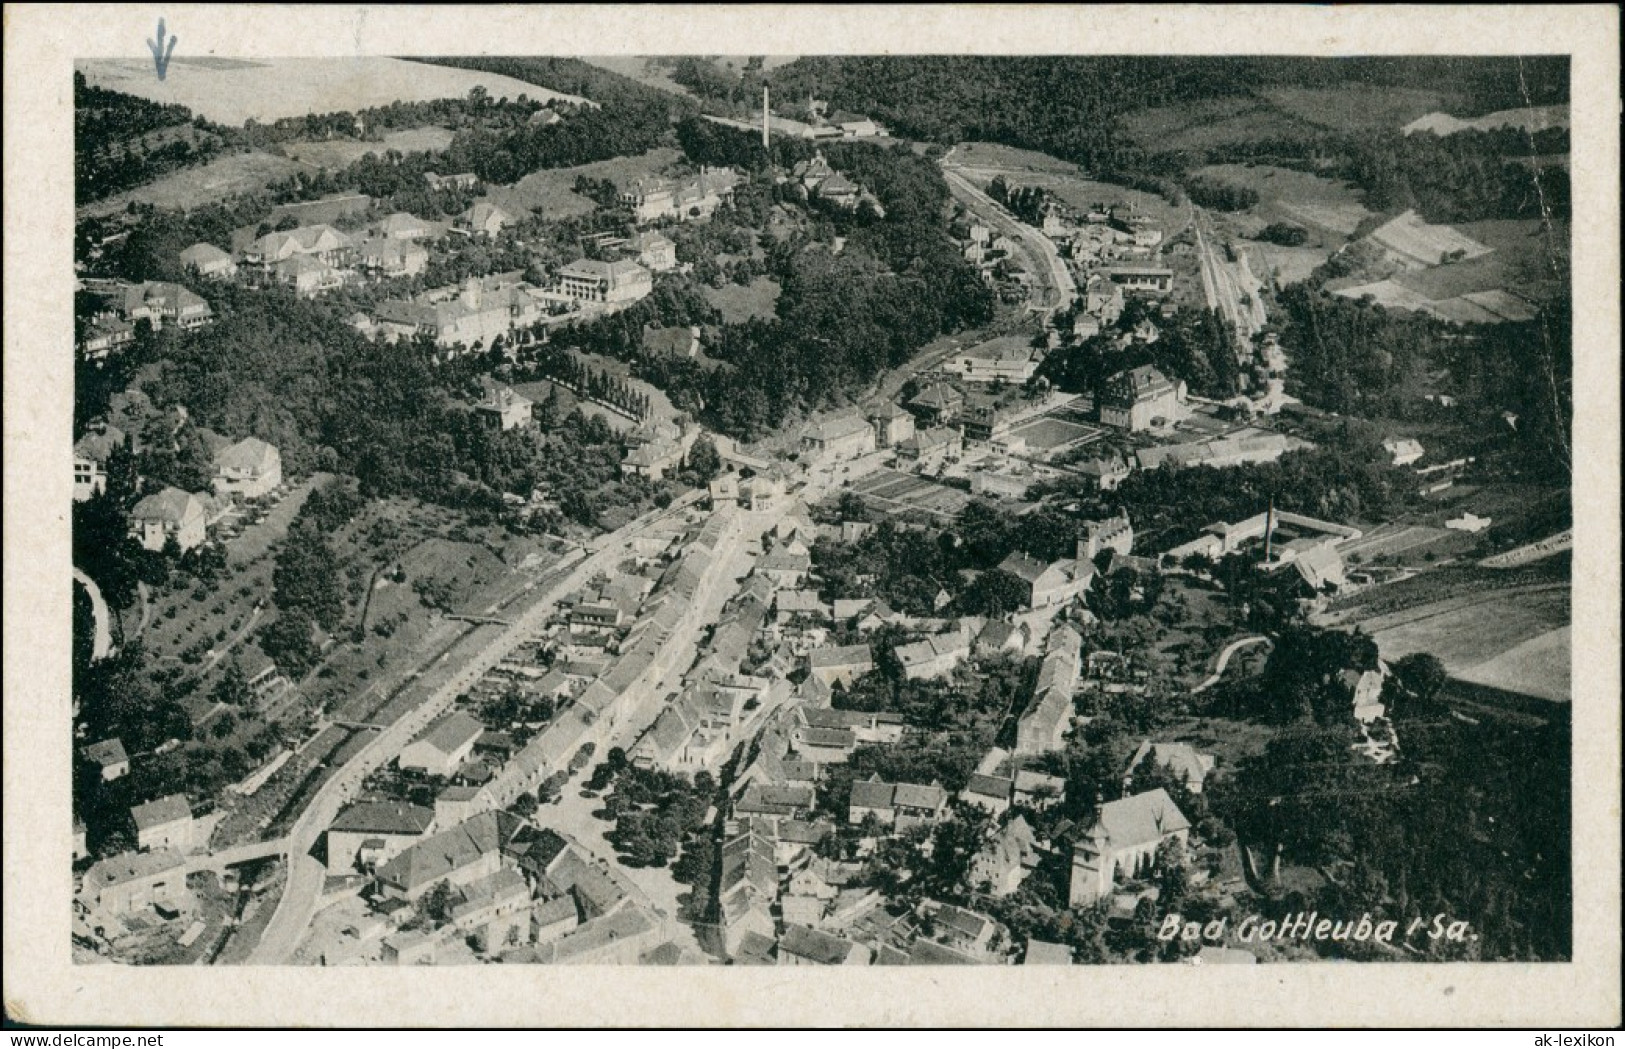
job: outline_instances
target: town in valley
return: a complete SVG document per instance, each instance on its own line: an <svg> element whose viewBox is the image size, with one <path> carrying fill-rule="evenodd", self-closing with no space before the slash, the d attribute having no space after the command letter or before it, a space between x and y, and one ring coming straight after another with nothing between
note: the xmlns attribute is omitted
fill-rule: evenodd
<svg viewBox="0 0 1625 1049"><path fill-rule="evenodd" d="M227 59L180 51L161 82L138 59L80 61L75 74L72 943L76 962L142 965L1057 965L1570 960L1573 931L1570 798L1572 370L1566 58L832 57ZM334 112L333 74L351 64L352 105Z"/></svg>

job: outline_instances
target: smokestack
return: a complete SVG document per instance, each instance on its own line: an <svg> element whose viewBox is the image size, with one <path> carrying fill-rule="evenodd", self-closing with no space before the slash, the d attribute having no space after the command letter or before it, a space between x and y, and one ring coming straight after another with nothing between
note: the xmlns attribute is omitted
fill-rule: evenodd
<svg viewBox="0 0 1625 1049"><path fill-rule="evenodd" d="M770 123L769 88L765 85L763 89L762 120L762 143L765 151L770 151Z"/></svg>
<svg viewBox="0 0 1625 1049"><path fill-rule="evenodd" d="M1266 514L1265 531L1266 546L1264 562L1266 565L1270 562L1272 554L1272 544L1274 524L1273 496L1269 501Z"/></svg>

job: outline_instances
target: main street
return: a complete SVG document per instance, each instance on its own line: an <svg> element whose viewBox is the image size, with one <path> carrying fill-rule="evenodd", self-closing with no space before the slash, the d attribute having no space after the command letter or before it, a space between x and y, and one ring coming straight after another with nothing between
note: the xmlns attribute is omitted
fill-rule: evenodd
<svg viewBox="0 0 1625 1049"><path fill-rule="evenodd" d="M541 627L553 612L559 598L581 587L597 572L608 570L630 553L631 539L655 523L683 513L699 496L691 492L664 510L649 514L590 543L594 551L572 567L558 566L537 585L532 604L508 628L453 672L452 676L338 770L319 789L288 834L287 878L271 919L249 959L251 964L280 964L291 956L312 921L325 877L325 867L312 856L317 841L370 773L390 760L485 673Z"/></svg>
<svg viewBox="0 0 1625 1049"><path fill-rule="evenodd" d="M629 749L665 708L665 698L681 690L684 676L699 654L699 636L718 620L724 606L737 592L740 581L749 573L753 560L749 550L793 505L786 499L776 511L752 513L739 512L736 525L720 543L688 614L662 647L652 680L638 689L645 698L620 725L608 746ZM599 798L583 796L578 783L585 777L585 770L565 786L559 801L538 810L533 821L567 835L616 869L643 894L646 902L664 915L675 918L679 913L679 897L690 890L674 879L669 867L628 867L618 864L615 849L604 836L610 825L593 815L603 804ZM680 922L674 944L681 949L700 950L690 927ZM815 499L823 495L821 486L807 493Z"/></svg>

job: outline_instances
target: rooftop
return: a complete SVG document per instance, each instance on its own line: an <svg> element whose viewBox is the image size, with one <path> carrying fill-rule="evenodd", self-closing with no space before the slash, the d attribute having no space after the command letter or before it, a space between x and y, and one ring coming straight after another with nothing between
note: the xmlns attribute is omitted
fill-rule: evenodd
<svg viewBox="0 0 1625 1049"><path fill-rule="evenodd" d="M192 814L189 802L183 794L172 794L131 808L131 816L139 830L144 830L191 818Z"/></svg>

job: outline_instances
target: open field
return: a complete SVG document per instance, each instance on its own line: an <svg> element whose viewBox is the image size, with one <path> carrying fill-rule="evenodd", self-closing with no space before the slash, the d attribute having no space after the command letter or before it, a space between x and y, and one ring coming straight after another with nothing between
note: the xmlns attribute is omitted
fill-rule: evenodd
<svg viewBox="0 0 1625 1049"><path fill-rule="evenodd" d="M1473 540L1461 533L1445 529L1413 525L1392 524L1382 526L1367 532L1359 539L1341 545L1340 549L1346 562L1352 565L1371 564L1409 564L1428 553L1439 554L1441 545L1463 547L1471 544Z"/></svg>
<svg viewBox="0 0 1625 1049"><path fill-rule="evenodd" d="M995 143L967 142L955 146L952 159L954 164L968 169L989 168L1016 174L1027 173L1042 173L1072 175L1080 174L1077 165L1044 153Z"/></svg>
<svg viewBox="0 0 1625 1049"><path fill-rule="evenodd" d="M1548 240L1535 220L1491 220L1446 227L1490 250L1473 258L1391 274L1385 279L1361 283L1357 278L1328 284L1335 293L1356 299L1367 294L1385 306L1432 313L1446 319L1465 323L1528 319L1534 312L1529 302L1544 297L1556 284L1556 273L1568 270L1569 239L1567 226L1559 228L1555 237Z"/></svg>
<svg viewBox="0 0 1625 1049"><path fill-rule="evenodd" d="M1537 635L1492 658L1456 675L1467 682L1546 699L1556 702L1570 702L1572 694L1571 627L1564 627Z"/></svg>
<svg viewBox="0 0 1625 1049"><path fill-rule="evenodd" d="M1214 755L1217 759L1215 771L1232 774L1237 766L1248 759L1262 754L1276 730L1269 724L1224 717L1192 717L1180 717L1158 731L1161 738L1189 743L1202 752Z"/></svg>
<svg viewBox="0 0 1625 1049"><path fill-rule="evenodd" d="M772 320L776 315L775 308L781 289L778 283L766 277L757 277L747 287L730 283L721 288L703 287L701 291L707 301L721 312L724 324L738 324L753 319Z"/></svg>
<svg viewBox="0 0 1625 1049"><path fill-rule="evenodd" d="M659 421L673 421L679 414L665 392L647 381L633 376L630 365L624 361L601 355L575 351L575 356L588 367L628 383L633 390L649 397L649 419ZM630 429L634 424L623 416L619 416L620 422Z"/></svg>
<svg viewBox="0 0 1625 1049"><path fill-rule="evenodd" d="M1250 265L1260 279L1279 287L1301 282L1309 278L1315 269L1324 263L1329 254L1327 248L1285 247L1264 243L1246 243L1237 247L1250 253Z"/></svg>
<svg viewBox="0 0 1625 1049"><path fill-rule="evenodd" d="M280 58L222 63L175 56L163 81L153 77L151 57L85 60L75 64L91 84L168 104L181 104L217 124L240 125L251 119L262 122L311 114L359 110L399 102L466 97L474 86L483 86L492 98L526 96L538 102L558 98L577 103L586 101L506 76L377 56Z"/></svg>
<svg viewBox="0 0 1625 1049"><path fill-rule="evenodd" d="M1372 619L1360 625L1374 637L1385 659L1391 660L1416 652L1429 652L1440 658L1452 675L1467 681L1556 701L1568 701L1571 687L1571 669L1568 651L1570 595L1564 586L1450 598Z"/></svg>
<svg viewBox="0 0 1625 1049"><path fill-rule="evenodd" d="M1199 150L1233 143L1317 136L1327 130L1346 132L1397 128L1431 111L1455 103L1454 96L1438 91L1389 86L1373 87L1345 84L1332 88L1283 87L1261 90L1254 94L1195 101L1175 106L1143 108L1124 119L1128 130L1143 146L1160 151Z"/></svg>
<svg viewBox="0 0 1625 1049"><path fill-rule="evenodd" d="M601 417L613 430L624 433L636 425L625 417L602 406L582 399L570 390L546 379L533 382L514 385L515 391L539 404L548 397L550 392L556 389L562 411L567 414L574 409L580 409L584 415Z"/></svg>
<svg viewBox="0 0 1625 1049"><path fill-rule="evenodd" d="M641 56L600 56L596 57L582 57L582 61L636 81L647 86L685 97L693 97L688 89L670 78L669 71L655 60Z"/></svg>
<svg viewBox="0 0 1625 1049"><path fill-rule="evenodd" d="M1461 262L1405 274L1396 278L1401 284L1430 298L1441 299L1497 287L1517 288L1535 285L1552 279L1552 250L1559 252L1558 264L1565 267L1568 248L1568 229L1562 228L1551 242L1541 232L1539 223L1534 220L1492 220L1465 224L1455 228L1468 238L1490 249L1489 253Z"/></svg>
<svg viewBox="0 0 1625 1049"><path fill-rule="evenodd" d="M220 157L200 166L183 169L145 185L85 206L78 211L81 216L99 216L122 212L131 202L169 209L185 209L262 189L269 183L285 178L294 172L308 170L296 161L261 151L251 151Z"/></svg>
<svg viewBox="0 0 1625 1049"><path fill-rule="evenodd" d="M257 521L244 527L240 534L225 543L229 563L235 565L251 562L267 553L273 545L281 541L311 492L329 483L333 476L329 474L318 473L290 490Z"/></svg>
<svg viewBox="0 0 1625 1049"><path fill-rule="evenodd" d="M381 157L391 150L402 153L439 151L449 146L454 136L450 130L441 127L429 126L392 132L384 136L383 142L364 142L345 139L288 143L280 148L289 158L316 167L335 169L346 167L369 153L376 153Z"/></svg>
<svg viewBox="0 0 1625 1049"><path fill-rule="evenodd" d="M1046 187L1065 203L1082 210L1098 203L1123 203L1135 206L1159 224L1166 235L1171 236L1183 229L1189 218L1187 210L1171 205L1159 195L1088 179L1076 165L1042 153L989 143L972 142L956 145L944 162L984 189L995 176L1002 176L1010 185Z"/></svg>
<svg viewBox="0 0 1625 1049"><path fill-rule="evenodd" d="M619 186L625 186L638 178L660 175L682 159L680 151L662 147L637 156L619 158L571 167L536 171L510 186L490 186L486 197L499 206L514 213L533 212L551 220L589 214L596 206L590 199L574 193L573 188L579 176L609 180Z"/></svg>
<svg viewBox="0 0 1625 1049"><path fill-rule="evenodd" d="M435 602L450 611L461 613L478 613L485 607L471 600L485 585L508 571L508 566L482 545L432 537L410 551L400 560L411 586L420 585L436 598Z"/></svg>
<svg viewBox="0 0 1625 1049"><path fill-rule="evenodd" d="M1475 118L1457 118L1444 112L1432 111L1404 125L1402 130L1407 134L1425 131L1440 135L1448 135L1464 130L1487 130L1504 127L1513 127L1536 131L1570 125L1569 107L1565 104L1498 111Z"/></svg>
<svg viewBox="0 0 1625 1049"><path fill-rule="evenodd" d="M1240 142L1289 138L1295 135L1318 136L1322 129L1312 121L1290 115L1265 99L1244 96L1190 102L1176 106L1147 108L1131 113L1123 121L1134 139L1147 148L1162 151L1199 150Z"/></svg>
<svg viewBox="0 0 1625 1049"><path fill-rule="evenodd" d="M1326 232L1345 238L1372 214L1363 204L1358 191L1346 183L1291 169L1267 165L1221 164L1200 168L1194 175L1250 189L1259 194L1260 202L1254 209L1266 225L1268 221L1286 221L1309 227L1311 233Z"/></svg>
<svg viewBox="0 0 1625 1049"><path fill-rule="evenodd" d="M1388 130L1401 127L1423 115L1448 105L1453 98L1437 90L1388 86L1376 87L1344 83L1335 88L1279 87L1262 90L1258 93L1283 111L1295 117L1329 129L1345 131Z"/></svg>

